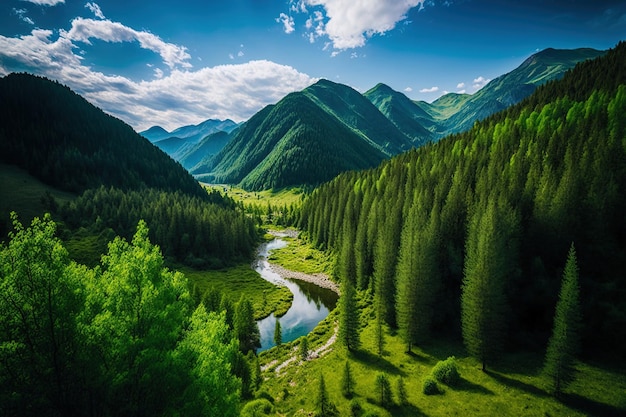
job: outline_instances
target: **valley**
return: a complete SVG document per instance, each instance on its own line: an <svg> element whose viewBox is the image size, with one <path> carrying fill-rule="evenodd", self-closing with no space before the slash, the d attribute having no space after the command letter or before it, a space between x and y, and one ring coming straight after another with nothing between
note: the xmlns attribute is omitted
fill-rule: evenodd
<svg viewBox="0 0 626 417"><path fill-rule="evenodd" d="M607 51L546 49L528 58L518 69L493 80L474 95L450 93L431 103L413 101L382 83L362 94L347 86L323 79L266 107L242 124L214 119L170 131L156 126L139 134L59 83L23 73L0 77L0 192L2 213L0 259L0 415L32 415L409 416L485 415L618 416L626 413L626 278L626 199L621 191L626 183L626 43Z"/></svg>

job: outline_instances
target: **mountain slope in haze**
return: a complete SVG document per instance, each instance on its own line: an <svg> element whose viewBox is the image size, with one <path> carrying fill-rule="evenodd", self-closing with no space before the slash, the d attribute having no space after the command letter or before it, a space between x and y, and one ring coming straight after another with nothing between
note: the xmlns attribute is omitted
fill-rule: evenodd
<svg viewBox="0 0 626 417"><path fill-rule="evenodd" d="M336 117L323 109L302 92L296 92L288 95L276 104L265 107L244 124L220 153L210 160L196 166L191 172L206 181L218 183L237 183L246 188L254 190L274 188L305 184L317 184L329 180L343 171L372 167L381 161L386 155L363 139L362 135L350 128Z"/></svg>
<svg viewBox="0 0 626 417"><path fill-rule="evenodd" d="M0 79L0 162L19 166L41 181L65 191L79 192L102 185L126 189L156 188L167 191L180 191L190 195L203 196L207 194L182 167L122 121L106 114L63 85L38 76L13 73Z"/></svg>
<svg viewBox="0 0 626 417"><path fill-rule="evenodd" d="M180 162L186 169L190 170L204 158L209 158L215 155L224 148L231 138L231 134L225 131L219 131L208 135L195 144L187 143L181 146L171 157Z"/></svg>
<svg viewBox="0 0 626 417"><path fill-rule="evenodd" d="M198 142L206 136L220 131L231 132L240 125L229 119L223 120L209 119L197 125L188 125L177 128L171 132L170 132L159 126L154 126L144 131L138 133L153 142L172 137L177 137L182 139L186 139L191 142Z"/></svg>
<svg viewBox="0 0 626 417"><path fill-rule="evenodd" d="M561 78L565 73L579 62L598 57L606 52L587 48L570 50L547 49L537 53L528 58L516 69L493 80L473 95L453 93L446 94L432 103L421 101L412 101L403 94L394 90L383 84L379 84L364 94L385 116L389 118L400 131L421 143L431 140L437 140L449 134L468 130L476 120L481 120L520 101L534 92L537 87L548 81Z"/></svg>

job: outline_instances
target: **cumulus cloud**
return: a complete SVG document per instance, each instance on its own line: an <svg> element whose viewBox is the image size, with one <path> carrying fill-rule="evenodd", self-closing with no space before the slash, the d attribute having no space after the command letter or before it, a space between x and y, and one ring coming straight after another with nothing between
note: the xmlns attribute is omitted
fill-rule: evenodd
<svg viewBox="0 0 626 417"><path fill-rule="evenodd" d="M288 15L284 13L281 13L277 19L276 17L276 22L282 22L283 24L284 29L285 33L289 34L294 32L295 30L295 23L293 17Z"/></svg>
<svg viewBox="0 0 626 417"><path fill-rule="evenodd" d="M130 124L139 131L157 124L170 130L183 125L196 124L208 118L230 118L236 121L245 121L267 104L274 103L290 92L302 90L318 80L297 71L292 67L264 60L235 65L223 65L191 71L186 63L188 58L184 48L161 41L157 36L144 32L139 32L105 20L97 21L76 19L68 31L33 29L29 35L14 37L0 36L0 76L15 71L27 71L53 79L67 85L97 106ZM163 62L171 68L168 74L155 67L153 79L137 81L118 75L107 75L85 65L76 42L88 42L94 38L118 42L130 42L139 41L141 45L161 55Z"/></svg>
<svg viewBox="0 0 626 417"><path fill-rule="evenodd" d="M171 69L180 66L184 68L190 68L191 64L187 61L191 58L185 47L165 42L157 36L149 32L136 30L126 26L121 23L108 20L101 20L87 19L78 17L73 20L69 31L60 30L61 36L71 41L79 41L87 44L91 44L90 39L97 39L109 42L130 42L137 41L143 49L150 50L160 55L166 65Z"/></svg>
<svg viewBox="0 0 626 417"><path fill-rule="evenodd" d="M434 86L430 88L424 88L418 91L421 93L433 93L439 91L439 87L435 86Z"/></svg>
<svg viewBox="0 0 626 417"><path fill-rule="evenodd" d="M463 82L461 82L457 84L457 89L460 89L465 88L465 83Z"/></svg>
<svg viewBox="0 0 626 417"><path fill-rule="evenodd" d="M58 4L64 4L66 0L20 0L22 1L29 2L37 5L46 6L54 6Z"/></svg>
<svg viewBox="0 0 626 417"><path fill-rule="evenodd" d="M414 90L410 87L406 87L404 90L404 92L405 92L409 93L413 91Z"/></svg>
<svg viewBox="0 0 626 417"><path fill-rule="evenodd" d="M19 9L13 8L13 13L18 16L19 19L24 22L31 25L34 25L34 21L29 17L26 15L27 11L26 9Z"/></svg>
<svg viewBox="0 0 626 417"><path fill-rule="evenodd" d="M479 76L479 77L473 80L473 87L475 90L479 90L491 81L491 79L487 79L482 76Z"/></svg>
<svg viewBox="0 0 626 417"><path fill-rule="evenodd" d="M381 35L395 28L396 24L406 19L408 11L417 6L422 8L426 0L301 0L297 2L292 1L291 11L308 12L308 7L317 8L309 18L305 26L307 30L312 30L315 22L319 22L315 26L315 37L326 36L331 40L334 49L339 50L351 49L364 46L367 39L375 35Z"/></svg>
<svg viewBox="0 0 626 417"><path fill-rule="evenodd" d="M88 8L97 18L101 19L105 19L105 17L99 5L93 2L89 2L85 4L85 8Z"/></svg>

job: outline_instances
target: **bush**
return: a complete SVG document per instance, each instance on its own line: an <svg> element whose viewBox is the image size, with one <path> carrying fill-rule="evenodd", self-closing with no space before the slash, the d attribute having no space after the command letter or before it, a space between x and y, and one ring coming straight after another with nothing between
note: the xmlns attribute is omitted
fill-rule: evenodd
<svg viewBox="0 0 626 417"><path fill-rule="evenodd" d="M443 361L439 361L433 368L431 372L431 376L438 381L446 384L450 386L457 385L460 381L460 375L457 368L455 357L452 356Z"/></svg>
<svg viewBox="0 0 626 417"><path fill-rule="evenodd" d="M439 388L435 379L434 380L431 376L427 376L424 380L423 387L423 393L426 395L435 395L439 393Z"/></svg>
<svg viewBox="0 0 626 417"><path fill-rule="evenodd" d="M260 416L269 415L274 412L274 408L272 404L268 400L263 398L264 399L259 399L253 400L247 403L243 408L241 412L240 417L255 417Z"/></svg>
<svg viewBox="0 0 626 417"><path fill-rule="evenodd" d="M352 399L349 404L351 416L354 417L359 417L363 411L362 407L360 403L357 399Z"/></svg>
<svg viewBox="0 0 626 417"><path fill-rule="evenodd" d="M269 401L269 402L273 404L274 402L274 398L266 391L259 391L258 393L257 391L256 398L259 399L265 399Z"/></svg>

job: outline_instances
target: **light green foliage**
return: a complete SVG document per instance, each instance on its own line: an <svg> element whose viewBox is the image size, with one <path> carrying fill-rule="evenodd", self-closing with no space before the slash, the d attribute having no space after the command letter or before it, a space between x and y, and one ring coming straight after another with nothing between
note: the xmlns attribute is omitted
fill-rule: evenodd
<svg viewBox="0 0 626 417"><path fill-rule="evenodd" d="M548 345L545 359L544 372L549 377L549 391L557 396L561 394L562 390L574 381L576 372L575 365L575 358L580 342L580 330L581 314L580 309L577 259L573 243L570 248L563 276L560 294L555 313L553 331Z"/></svg>
<svg viewBox="0 0 626 417"><path fill-rule="evenodd" d="M439 361L433 368L431 372L432 377L438 381L446 384L450 386L454 386L459 384L461 378L456 364L456 360L454 356L452 356L443 361Z"/></svg>
<svg viewBox="0 0 626 417"><path fill-rule="evenodd" d="M266 399L255 399L245 404L240 413L240 417L259 417L270 416L274 414L274 406Z"/></svg>

